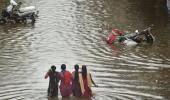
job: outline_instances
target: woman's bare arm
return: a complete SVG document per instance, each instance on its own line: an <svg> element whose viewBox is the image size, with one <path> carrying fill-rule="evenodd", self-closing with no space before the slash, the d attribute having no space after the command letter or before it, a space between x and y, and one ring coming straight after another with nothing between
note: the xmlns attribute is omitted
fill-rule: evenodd
<svg viewBox="0 0 170 100"><path fill-rule="evenodd" d="M44 78L47 79L49 75L49 71L50 71L49 69L47 73L46 73Z"/></svg>
<svg viewBox="0 0 170 100"><path fill-rule="evenodd" d="M92 83L95 87L98 87L98 85L96 85L92 78L91 73L90 76Z"/></svg>

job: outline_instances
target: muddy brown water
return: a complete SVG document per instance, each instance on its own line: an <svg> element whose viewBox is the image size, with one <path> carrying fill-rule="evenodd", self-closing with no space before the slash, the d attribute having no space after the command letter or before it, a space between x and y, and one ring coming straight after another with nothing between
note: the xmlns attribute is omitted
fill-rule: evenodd
<svg viewBox="0 0 170 100"><path fill-rule="evenodd" d="M170 45L170 11L167 9L152 5L152 3L145 3L142 5L136 0L23 0L23 6L35 5L39 11L39 17L34 25L29 24L9 25L1 25L0 30L0 100L47 100L47 95L48 79L44 80L44 75L51 65L56 65L59 72L60 70L60 65L64 63L66 64L68 70L73 71L74 67L74 64L87 65L88 69L92 74L94 80L99 86L98 88L92 87L94 95L91 100L166 100L170 99L170 52L169 53ZM105 42L105 38L110 31L112 27L116 27L124 31L129 31L133 32L137 29L141 30L146 28L149 26L153 26L151 31L155 37L156 41L152 45L124 46L116 44L114 45L109 45ZM0 1L1 8L6 5L5 0ZM69 100L74 100L74 98L70 98ZM62 99L60 95L58 99Z"/></svg>

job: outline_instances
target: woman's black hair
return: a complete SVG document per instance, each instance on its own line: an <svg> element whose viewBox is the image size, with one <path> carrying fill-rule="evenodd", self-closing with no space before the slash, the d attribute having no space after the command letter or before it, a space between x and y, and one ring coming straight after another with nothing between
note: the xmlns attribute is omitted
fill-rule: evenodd
<svg viewBox="0 0 170 100"><path fill-rule="evenodd" d="M66 70L66 66L67 65L63 64L61 66L62 71L65 71Z"/></svg>
<svg viewBox="0 0 170 100"><path fill-rule="evenodd" d="M79 65L77 63L75 66L74 64L75 71L74 80L78 81L79 75L78 77L79 73L78 71L79 69Z"/></svg>
<svg viewBox="0 0 170 100"><path fill-rule="evenodd" d="M56 69L56 67L57 66L53 65L52 64L51 69L54 73Z"/></svg>
<svg viewBox="0 0 170 100"><path fill-rule="evenodd" d="M87 70L86 65L82 65L82 75L84 79L87 77Z"/></svg>

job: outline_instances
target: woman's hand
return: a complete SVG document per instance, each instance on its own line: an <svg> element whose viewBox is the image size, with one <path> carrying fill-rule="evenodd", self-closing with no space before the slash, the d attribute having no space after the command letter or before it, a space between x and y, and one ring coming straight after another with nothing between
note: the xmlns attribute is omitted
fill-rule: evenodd
<svg viewBox="0 0 170 100"><path fill-rule="evenodd" d="M94 86L97 87L99 86L95 84Z"/></svg>

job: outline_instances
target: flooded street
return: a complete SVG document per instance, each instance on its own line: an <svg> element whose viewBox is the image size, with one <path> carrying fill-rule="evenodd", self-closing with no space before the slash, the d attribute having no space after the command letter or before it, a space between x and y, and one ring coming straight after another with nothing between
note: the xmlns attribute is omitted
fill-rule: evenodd
<svg viewBox="0 0 170 100"><path fill-rule="evenodd" d="M29 24L7 25L0 25L0 100L47 100L48 79L44 79L45 72L47 72L51 65L56 65L59 72L60 70L60 65L64 63L70 71L74 70L74 64L87 65L88 70L91 72L94 80L100 87L92 87L94 94L91 100L169 100L170 98L170 40L170 10L157 6L152 5L152 3L147 3L142 6L140 0L21 0L25 6L35 5L39 11L39 16L34 25ZM129 31L133 32L137 29L141 31L149 26L153 26L151 31L155 37L156 41L152 45L126 46L116 44L114 45L108 45L105 40L112 27L118 28L124 31ZM4 0L0 1L0 10L6 4ZM61 96L59 94L59 100L61 100ZM71 98L67 100L75 100Z"/></svg>

